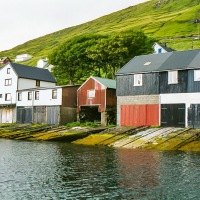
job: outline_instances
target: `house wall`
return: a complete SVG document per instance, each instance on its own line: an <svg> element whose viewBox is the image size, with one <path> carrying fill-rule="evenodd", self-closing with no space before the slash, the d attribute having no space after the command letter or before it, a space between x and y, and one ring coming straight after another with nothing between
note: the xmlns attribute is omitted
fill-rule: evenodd
<svg viewBox="0 0 200 200"><path fill-rule="evenodd" d="M154 53L158 54L159 52L159 49L161 49L161 52L160 53L166 53L167 51L161 47L161 46L156 43L153 47L154 49Z"/></svg>
<svg viewBox="0 0 200 200"><path fill-rule="evenodd" d="M27 79L21 78L19 78L18 83L18 90L28 89L30 88L34 88L38 87L36 85L36 80ZM56 85L56 83L48 82L44 81L40 81L40 87L52 87Z"/></svg>
<svg viewBox="0 0 200 200"><path fill-rule="evenodd" d="M17 82L17 76L14 71L10 65L7 65L1 69L0 72L0 94L2 94L2 98L0 98L0 102L1 106L3 104L15 104L16 102L16 98ZM11 78L12 80L12 84L8 86L5 86L5 79L9 79ZM5 95L6 93L10 93L11 95L11 99L9 101L5 101ZM10 68L10 74L7 74L7 69Z"/></svg>
<svg viewBox="0 0 200 200"><path fill-rule="evenodd" d="M77 108L77 91L80 86L81 85L77 85L75 86L71 86L63 87L62 90L62 106L65 107Z"/></svg>
<svg viewBox="0 0 200 200"><path fill-rule="evenodd" d="M181 70L179 71L178 72L178 83L176 84L168 84L168 72L160 72L160 84L159 82L160 88L160 93L186 93L188 88L187 89L188 85L188 71L186 70Z"/></svg>
<svg viewBox="0 0 200 200"><path fill-rule="evenodd" d="M194 81L194 70L187 70L188 74L188 79L187 92L191 92L189 93L194 92L200 92L200 81Z"/></svg>
<svg viewBox="0 0 200 200"><path fill-rule="evenodd" d="M142 95L148 95L159 94L159 73L146 73L148 74L143 74L143 85L141 86L134 86L134 75L131 75L117 76L116 81L117 85L116 90L116 95L119 96L123 96Z"/></svg>
<svg viewBox="0 0 200 200"><path fill-rule="evenodd" d="M78 99L78 112L80 111L80 107L83 106L92 106L99 105L99 112L104 112L105 110L105 106L106 90L101 84L94 80L95 79L90 78L85 84L83 84L81 88L77 91ZM88 90L95 90L95 97L93 98L88 98L88 94L87 96Z"/></svg>
<svg viewBox="0 0 200 200"><path fill-rule="evenodd" d="M198 104L200 101L200 92L198 93L186 93L172 94L174 93L168 94L161 94L160 97L160 103L163 104L181 104L181 103L186 105L185 114L185 125L187 128L188 124L188 108L189 108L191 104Z"/></svg>
<svg viewBox="0 0 200 200"><path fill-rule="evenodd" d="M117 103L116 90L114 89L109 89L109 87L106 91L106 107L116 107Z"/></svg>
<svg viewBox="0 0 200 200"><path fill-rule="evenodd" d="M121 119L121 106L124 105L148 105L146 104L151 105L159 105L160 103L160 99L159 95L142 95L138 96L117 96L117 125L120 125Z"/></svg>
<svg viewBox="0 0 200 200"><path fill-rule="evenodd" d="M20 91L18 89L18 93L22 93L22 99L21 101L17 101L17 106L41 106L45 105L46 106L50 106L61 105L62 103L62 88L58 88L54 87L56 88L48 88L44 89L38 88L38 90L37 89L31 90L32 89L28 90ZM53 89L57 89L57 99L52 99L52 91ZM35 100L35 91L40 91L39 92L39 100ZM32 100L28 100L28 92L32 92Z"/></svg>

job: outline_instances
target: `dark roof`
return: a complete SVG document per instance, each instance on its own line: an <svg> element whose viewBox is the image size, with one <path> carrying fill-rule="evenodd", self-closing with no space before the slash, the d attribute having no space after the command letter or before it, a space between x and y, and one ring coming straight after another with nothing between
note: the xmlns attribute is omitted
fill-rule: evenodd
<svg viewBox="0 0 200 200"><path fill-rule="evenodd" d="M135 57L128 63L116 73L116 75L125 74L144 73L153 72L164 71L175 70L179 70L195 68L200 68L200 50L190 50L186 51L176 51L160 54L153 54L138 56Z"/></svg>
<svg viewBox="0 0 200 200"><path fill-rule="evenodd" d="M50 73L48 69L42 69L40 68L27 66L19 64L13 63L8 63L11 65L18 76L20 78L22 78L31 79L44 81L56 83L56 81L52 74Z"/></svg>
<svg viewBox="0 0 200 200"><path fill-rule="evenodd" d="M106 87L109 88L116 89L116 80L104 78L91 76L93 77L91 78L93 78L102 84Z"/></svg>
<svg viewBox="0 0 200 200"><path fill-rule="evenodd" d="M157 43L159 45L166 51L169 52L175 51L175 50L169 47L168 47L165 45Z"/></svg>

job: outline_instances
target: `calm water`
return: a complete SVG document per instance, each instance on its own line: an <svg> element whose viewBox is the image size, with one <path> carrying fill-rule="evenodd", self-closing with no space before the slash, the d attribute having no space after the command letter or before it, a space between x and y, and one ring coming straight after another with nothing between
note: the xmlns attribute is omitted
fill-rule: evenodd
<svg viewBox="0 0 200 200"><path fill-rule="evenodd" d="M29 142L6 140L0 140L0 200L14 200L67 199L93 199L97 200L112 199L167 200L185 200L200 200L200 153L178 152L164 151L166 152L135 150L117 149L80 146L62 143L53 143Z"/></svg>

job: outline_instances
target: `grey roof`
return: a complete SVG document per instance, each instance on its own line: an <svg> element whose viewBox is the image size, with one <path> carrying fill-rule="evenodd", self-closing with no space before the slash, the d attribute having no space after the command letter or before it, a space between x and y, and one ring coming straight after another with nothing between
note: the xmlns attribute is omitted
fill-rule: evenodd
<svg viewBox="0 0 200 200"><path fill-rule="evenodd" d="M55 83L57 82L53 76L49 71L48 69L42 69L40 68L27 66L19 64L13 63L9 63L13 68L14 70L17 74L19 78L33 79L36 80L51 82Z"/></svg>
<svg viewBox="0 0 200 200"><path fill-rule="evenodd" d="M115 89L116 89L116 80L103 78L97 77L92 76L92 78L93 78L108 88Z"/></svg>
<svg viewBox="0 0 200 200"><path fill-rule="evenodd" d="M158 71L159 67L170 57L172 53L165 53L161 54L153 54L138 56L135 57L130 61L122 68L116 73L117 75L122 74L140 73L144 73L154 71ZM150 64L148 65L144 65L148 63L148 62L150 62Z"/></svg>
<svg viewBox="0 0 200 200"><path fill-rule="evenodd" d="M166 45L156 43L159 45L165 50L168 52L170 52L175 51L175 50L171 48L166 46Z"/></svg>
<svg viewBox="0 0 200 200"><path fill-rule="evenodd" d="M154 72L162 71L179 70L195 68L200 68L200 50L190 50L186 51L176 51L160 54L152 54L134 57L133 59L117 72L116 75L125 74L143 73ZM144 64L149 62L150 64L148 65L144 65Z"/></svg>

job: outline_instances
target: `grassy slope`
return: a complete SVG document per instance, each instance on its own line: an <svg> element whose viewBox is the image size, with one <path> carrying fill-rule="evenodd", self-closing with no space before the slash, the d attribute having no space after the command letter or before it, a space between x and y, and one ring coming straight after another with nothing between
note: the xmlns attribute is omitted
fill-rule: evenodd
<svg viewBox="0 0 200 200"><path fill-rule="evenodd" d="M54 33L29 41L10 50L2 52L0 52L0 56L9 56L12 60L17 54L28 53L34 56L31 61L27 61L26 64L35 66L37 59L46 57L52 50L65 41L77 35L89 33L112 34L112 33L128 29L137 30L141 30L148 35L168 44L171 47L178 50L182 50L194 48L200 48L200 40L191 39L187 37L198 37L198 26L195 22L196 17L200 19L200 0L160 0L161 4L158 4L158 0L152 0L147 2L125 9L86 23L76 26L64 29Z"/></svg>

